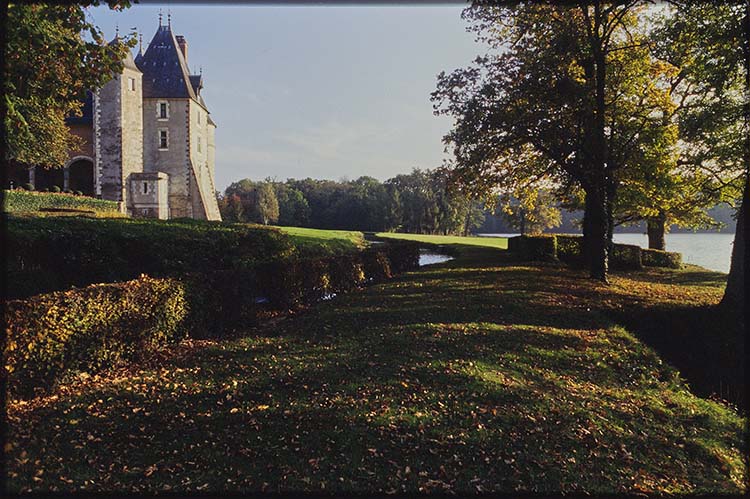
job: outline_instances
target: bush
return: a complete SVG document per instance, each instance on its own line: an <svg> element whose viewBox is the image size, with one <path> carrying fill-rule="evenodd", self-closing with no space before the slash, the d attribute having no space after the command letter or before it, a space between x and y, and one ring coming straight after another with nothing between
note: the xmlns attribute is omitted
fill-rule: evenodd
<svg viewBox="0 0 750 499"><path fill-rule="evenodd" d="M83 192L79 190L77 190L73 193L77 196L83 196Z"/></svg>
<svg viewBox="0 0 750 499"><path fill-rule="evenodd" d="M81 371L91 372L129 360L137 360L146 354L189 335L196 338L221 337L255 324L265 311L294 309L317 302L332 292L340 293L362 285L370 278L378 279L391 274L392 268L403 268L406 264L392 263L387 256L389 251L381 248L325 258L300 259L293 257L260 263L254 268L194 272L173 278L154 278L142 276L137 279L117 284L99 284L7 302L8 331L5 354L9 391L14 396L26 396L51 387L67 376ZM397 250L401 256L412 250L404 246ZM416 267L418 261L409 260Z"/></svg>
<svg viewBox="0 0 750 499"><path fill-rule="evenodd" d="M26 183L22 185L22 188L26 190L27 191L34 191L34 185L30 183ZM4 194L7 196L9 191Z"/></svg>
<svg viewBox="0 0 750 499"><path fill-rule="evenodd" d="M55 185L51 187L50 191L55 193L59 193L61 192L61 188L60 187Z"/></svg>
<svg viewBox="0 0 750 499"><path fill-rule="evenodd" d="M134 360L181 338L185 332L184 322L187 312L183 286L174 279L154 279L143 276L135 280L117 284L93 285L85 288L47 294L24 300L9 301L6 305L7 337L4 353L9 392L13 395L31 395L36 388L49 388L67 375L81 371L90 372L128 360Z"/></svg>
<svg viewBox="0 0 750 499"><path fill-rule="evenodd" d="M98 199L87 197L77 198L68 195L36 192L14 191L5 190L4 195L3 212L14 213L34 213L46 209L75 209L91 211L102 214L110 214L118 212L117 202Z"/></svg>
<svg viewBox="0 0 750 499"><path fill-rule="evenodd" d="M514 237L508 239L508 249L517 256L524 260L537 261L557 261L557 238L553 235L547 235L529 236L523 235Z"/></svg>
<svg viewBox="0 0 750 499"><path fill-rule="evenodd" d="M678 269L682 267L682 255L679 253L653 249L642 249L642 261L643 265L648 266L664 267Z"/></svg>
<svg viewBox="0 0 750 499"><path fill-rule="evenodd" d="M628 270L637 270L643 267L641 256L641 250L640 246L623 244L613 244L613 251L610 260L610 264L613 269Z"/></svg>
<svg viewBox="0 0 750 499"><path fill-rule="evenodd" d="M583 237L576 235L555 235L557 242L557 257L562 261L573 264L583 264Z"/></svg>
<svg viewBox="0 0 750 499"><path fill-rule="evenodd" d="M10 280L9 296L14 298L94 283L122 281L132 279L143 273L153 277L181 275L203 269L208 261L213 269L224 270L248 268L264 260L289 257L295 251L288 237L276 229L251 225L192 221L160 221L144 219L40 218L23 218L9 217L7 225L7 268Z"/></svg>
<svg viewBox="0 0 750 499"><path fill-rule="evenodd" d="M74 192L70 189L64 189L63 192L67 194L71 194Z"/></svg>

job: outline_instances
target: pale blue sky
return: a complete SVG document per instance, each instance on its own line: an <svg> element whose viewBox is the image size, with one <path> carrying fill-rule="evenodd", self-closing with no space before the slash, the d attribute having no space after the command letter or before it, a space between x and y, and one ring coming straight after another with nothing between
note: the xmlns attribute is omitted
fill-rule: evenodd
<svg viewBox="0 0 750 499"><path fill-rule="evenodd" d="M481 51L459 16L464 4L445 5L293 6L157 4L137 4L119 14L104 7L88 10L108 39L114 37L116 24L124 34L134 27L143 33L144 49L157 30L159 9L171 11L173 32L184 35L188 42L188 66L196 71L202 66L204 78L203 94L216 125L216 188L223 190L229 183L244 178L354 178L366 174L383 180L416 167L429 168L439 166L445 156L441 139L451 126L451 120L433 115L429 95L435 88L436 74L469 64Z"/></svg>

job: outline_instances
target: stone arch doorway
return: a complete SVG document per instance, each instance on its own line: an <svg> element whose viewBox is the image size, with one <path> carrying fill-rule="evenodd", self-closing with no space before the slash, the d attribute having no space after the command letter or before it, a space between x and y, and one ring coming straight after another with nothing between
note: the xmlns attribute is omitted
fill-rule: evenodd
<svg viewBox="0 0 750 499"><path fill-rule="evenodd" d="M66 168L68 175L68 189L75 191L80 191L85 195L94 197L95 193L94 170L94 163L92 159L87 157L77 157L72 159Z"/></svg>

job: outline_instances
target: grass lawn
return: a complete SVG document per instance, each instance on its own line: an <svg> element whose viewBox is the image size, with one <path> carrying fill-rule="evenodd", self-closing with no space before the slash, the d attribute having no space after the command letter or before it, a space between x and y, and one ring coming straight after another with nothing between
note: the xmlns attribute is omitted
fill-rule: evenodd
<svg viewBox="0 0 750 499"><path fill-rule="evenodd" d="M362 233L358 231L330 230L278 226L279 229L290 236L294 244L302 254L311 255L318 255L337 254L361 248L366 244Z"/></svg>
<svg viewBox="0 0 750 499"><path fill-rule="evenodd" d="M722 493L743 493L743 419L727 406L694 396L675 370L609 316L611 311L684 303L700 306L717 303L722 293L721 274L660 270L613 274L611 287L593 283L580 272L556 266L523 266L488 248L467 247L456 259L324 302L301 314L269 324L231 340L188 342L152 362L80 380L45 398L8 402L7 471L10 491L99 490L131 492L176 491L419 491L472 493L476 491Z"/></svg>
<svg viewBox="0 0 750 499"><path fill-rule="evenodd" d="M378 237L409 240L441 245L466 245L488 247L503 249L507 249L507 238L501 237L472 237L450 236L415 234L386 232L381 232L376 234Z"/></svg>

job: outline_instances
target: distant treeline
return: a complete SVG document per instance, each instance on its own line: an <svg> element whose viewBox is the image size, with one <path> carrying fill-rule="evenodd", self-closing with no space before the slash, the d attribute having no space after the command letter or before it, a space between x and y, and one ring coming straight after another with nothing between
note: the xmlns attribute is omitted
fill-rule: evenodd
<svg viewBox="0 0 750 499"><path fill-rule="evenodd" d="M721 229L701 229L696 232L711 232L734 233L736 224L735 215L736 210L725 204L720 204L708 210L708 215L716 221L722 224ZM495 212L485 211L485 217L483 223L476 229L476 233L517 233L518 229L512 227L507 217ZM544 231L552 233L581 233L580 222L583 217L583 210L568 211L561 208L561 224L557 227ZM644 221L634 224L615 227L614 233L646 233L646 223ZM683 228L673 225L668 232L675 233L690 233L695 231L689 228Z"/></svg>
<svg viewBox="0 0 750 499"><path fill-rule="evenodd" d="M483 204L464 195L447 191L445 173L441 170L425 170L415 169L409 174L398 175L383 182L371 177L365 176L352 180L289 179L283 182L268 179L261 181L246 179L231 184L219 198L219 206L224 220L327 229L371 231L400 231L413 233L459 235L475 232L484 220Z"/></svg>

